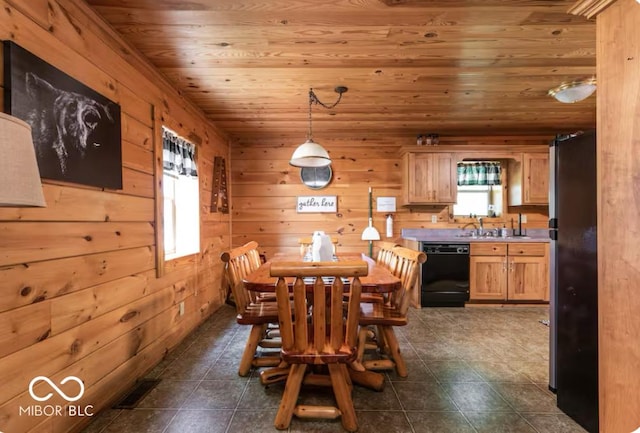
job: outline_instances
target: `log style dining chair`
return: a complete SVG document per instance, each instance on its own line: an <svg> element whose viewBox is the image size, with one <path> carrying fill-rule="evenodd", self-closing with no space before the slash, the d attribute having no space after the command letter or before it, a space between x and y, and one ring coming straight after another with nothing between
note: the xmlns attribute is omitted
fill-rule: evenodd
<svg viewBox="0 0 640 433"><path fill-rule="evenodd" d="M379 248L376 257L376 263L384 266L391 269L391 264L393 256L392 252L395 247L400 245L393 242L385 241L379 241L381 242L376 242L376 246Z"/></svg>
<svg viewBox="0 0 640 433"><path fill-rule="evenodd" d="M396 243L387 241L379 241L381 242L376 242L376 246L379 248L375 259L377 265L381 265L391 270L393 256L392 251L394 247L399 246ZM372 293L363 293L362 298L361 297L362 302L374 302L378 303L382 302L386 302L386 294Z"/></svg>
<svg viewBox="0 0 640 433"><path fill-rule="evenodd" d="M273 262L270 271L271 276L277 277L276 292L282 347L281 352L282 360L290 366L284 391L274 424L277 429L287 429L293 416L311 418L341 418L342 426L349 431L357 431L358 425L351 394L352 386L347 366L355 360L361 288L360 277L368 274L368 266L366 262L358 260L337 262ZM338 407L298 405L297 400L305 376L316 375L315 370L326 366ZM349 282L350 295L345 305L343 296L346 277ZM285 278L295 277L292 290L293 303L288 282ZM311 383L323 383L319 378Z"/></svg>
<svg viewBox="0 0 640 433"><path fill-rule="evenodd" d="M235 303L237 314L236 320L238 324L252 326L239 366L238 374L245 377L252 367L278 366L280 362L280 357L256 357L257 346L276 348L281 346L279 340L267 338L269 325L275 326L278 322L277 307L275 300L270 300L261 299L258 293L247 290L242 281L244 277L255 270L261 265L261 261L258 250L258 243L253 240L244 245L221 254L221 259L225 264L225 272Z"/></svg>
<svg viewBox="0 0 640 433"><path fill-rule="evenodd" d="M401 288L389 294L387 302L383 303L361 303L360 325L357 362L361 364L368 369L387 369L395 367L397 374L401 377L407 376L406 364L402 356L394 330L394 326L405 326L408 322L407 315L412 292L415 288L417 279L422 263L427 261L426 253L399 246L392 248L391 267L390 271L402 281ZM364 361L364 352L367 347L367 339L372 325L378 331L377 340L379 350L384 351L387 345L390 359Z"/></svg>

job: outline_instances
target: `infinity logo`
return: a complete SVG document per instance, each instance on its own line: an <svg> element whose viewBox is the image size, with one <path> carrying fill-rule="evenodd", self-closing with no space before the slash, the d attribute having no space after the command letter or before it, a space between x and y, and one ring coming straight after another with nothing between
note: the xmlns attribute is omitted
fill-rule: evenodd
<svg viewBox="0 0 640 433"><path fill-rule="evenodd" d="M53 395L51 392L44 396L45 397L40 397L34 394L34 390L33 389L36 383L40 381L43 381L49 384L61 397L70 402L77 401L83 396L84 392L84 385L82 381L78 378L74 376L69 376L64 378L60 383L61 386L70 381L74 381L78 383L80 387L80 391L78 395L74 397L69 397L48 378L49 377L42 376L38 376L31 380L29 387L29 392L32 398L38 401L46 401L50 399Z"/></svg>

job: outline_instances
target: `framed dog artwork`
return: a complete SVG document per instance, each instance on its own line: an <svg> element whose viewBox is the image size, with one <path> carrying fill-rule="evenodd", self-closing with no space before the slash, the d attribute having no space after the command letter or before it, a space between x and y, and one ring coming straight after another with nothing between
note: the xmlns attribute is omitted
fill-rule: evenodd
<svg viewBox="0 0 640 433"><path fill-rule="evenodd" d="M111 189L122 189L122 162L120 106L11 41L3 41L4 54L5 112L27 122L32 127L32 135L41 177Z"/></svg>

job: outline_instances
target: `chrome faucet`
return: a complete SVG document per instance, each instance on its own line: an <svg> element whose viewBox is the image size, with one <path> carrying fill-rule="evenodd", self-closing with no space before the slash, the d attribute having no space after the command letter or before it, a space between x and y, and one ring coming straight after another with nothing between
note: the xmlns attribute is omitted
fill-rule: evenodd
<svg viewBox="0 0 640 433"><path fill-rule="evenodd" d="M478 231L476 224L473 222L468 222L461 227L461 229L463 232L463 237L464 235L464 229L471 225L473 228L470 234L466 236L476 236L477 234L477 229Z"/></svg>
<svg viewBox="0 0 640 433"><path fill-rule="evenodd" d="M479 228L477 230L478 235L481 236L484 234L483 222L483 218L482 217L478 217Z"/></svg>

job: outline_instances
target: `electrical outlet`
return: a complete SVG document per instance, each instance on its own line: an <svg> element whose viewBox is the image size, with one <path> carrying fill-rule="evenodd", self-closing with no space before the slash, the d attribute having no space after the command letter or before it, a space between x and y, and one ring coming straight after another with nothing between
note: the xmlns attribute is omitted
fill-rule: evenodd
<svg viewBox="0 0 640 433"><path fill-rule="evenodd" d="M431 223L436 223L438 222L438 218L437 215L432 215L431 218Z"/></svg>
<svg viewBox="0 0 640 433"><path fill-rule="evenodd" d="M523 214L521 218L522 223L527 223L527 218L526 214Z"/></svg>
<svg viewBox="0 0 640 433"><path fill-rule="evenodd" d="M185 312L185 305L184 301L181 301L179 304L179 316L183 316Z"/></svg>

